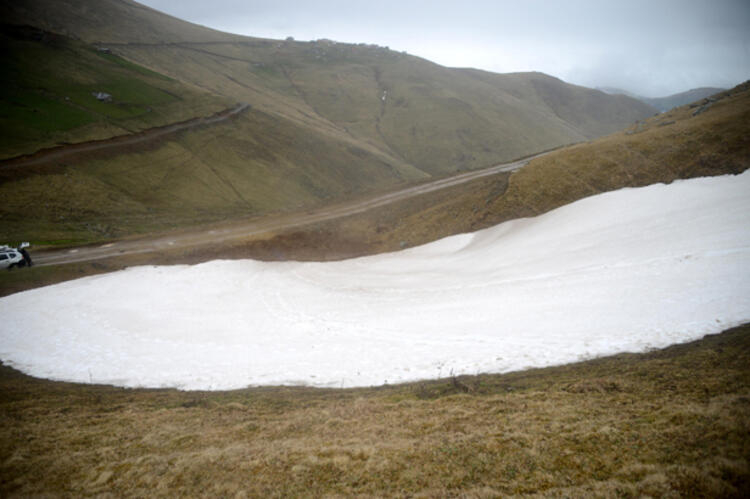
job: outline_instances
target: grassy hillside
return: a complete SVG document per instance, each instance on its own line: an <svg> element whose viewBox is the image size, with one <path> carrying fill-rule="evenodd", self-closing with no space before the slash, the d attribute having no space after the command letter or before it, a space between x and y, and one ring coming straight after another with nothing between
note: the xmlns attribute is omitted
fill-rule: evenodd
<svg viewBox="0 0 750 499"><path fill-rule="evenodd" d="M177 78L253 104L266 111L295 119L310 126L327 129L333 134L344 134L372 144L384 151L433 175L478 168L560 145L584 140L619 129L654 113L652 108L632 99L608 96L599 92L566 84L557 79L537 74L479 76L477 71L445 68L416 57L378 47L319 41L309 43L250 40L245 42L202 44L187 43L173 45L131 44L115 46L127 57Z"/></svg>
<svg viewBox="0 0 750 499"><path fill-rule="evenodd" d="M510 219L540 214L586 196L617 189L698 176L738 173L750 167L750 84L746 83L719 95L715 100L703 100L639 123L628 130L588 143L562 149L535 160L519 172L495 175L344 218L300 227L285 232L257 234L219 246L183 249L77 265L36 268L26 272L0 275L0 296L85 275L117 270L131 265L154 264L195 263L217 258L254 258L268 260L332 260L401 249L454 234L482 229ZM179 218L181 209L191 204L189 197L173 198L174 204L165 211L132 210L126 202L121 207L102 201L103 210L94 215L73 217L78 199L87 199L86 193L69 197L64 193L73 192L74 178L50 175L50 184L38 183L32 190L36 195L14 193L22 184L6 188L0 182L0 195L7 197L14 211L0 211L2 223L17 233L43 238L52 233L63 244L76 242L66 238L74 234L83 241L103 237L102 233L120 236L119 230L167 228L189 222ZM406 181L409 173L394 166L390 176L375 166L374 184L385 185L401 176ZM192 193L196 199L206 198L220 203L222 199L204 183L205 194ZM227 190L223 194L236 201L237 214L252 212ZM210 212L186 211L187 218L209 217ZM90 226L95 217L108 221L106 226ZM108 196L116 196L121 192L106 184ZM281 170L277 186L289 181ZM20 216L21 210L31 210L33 217ZM52 198L45 193L58 191L64 194ZM273 192L276 186L267 184L263 189ZM310 196L311 203L318 202L316 196ZM266 123L257 118L260 127ZM266 199L276 200L270 193Z"/></svg>
<svg viewBox="0 0 750 499"><path fill-rule="evenodd" d="M337 140L354 140L433 175L481 167L563 144L577 142L621 128L653 113L653 109L635 100L609 96L536 74L479 77L476 71L444 68L416 57L374 46L343 44L322 40L308 43L267 40L224 34L174 19L130 1L112 0L97 2L90 0L29 0L20 5L5 1L6 17L13 23L35 23L49 30L74 35L87 42L107 45L128 59L211 92L247 103L268 113L327 134Z"/></svg>
<svg viewBox="0 0 750 499"><path fill-rule="evenodd" d="M638 123L629 129L591 142L564 148L532 161L519 172L499 174L343 219L301 228L284 234L268 235L262 240L251 240L223 249L223 255L240 258L322 260L336 259L388 251L421 244L454 234L479 230L516 218L538 215L588 196L625 187L635 187L693 177L740 173L750 166L750 83L745 83L710 100L706 99ZM191 258L178 254L164 261L198 261L210 258L209 252L195 252Z"/></svg>
<svg viewBox="0 0 750 499"><path fill-rule="evenodd" d="M216 112L232 105L234 101L190 88L175 80L132 63L118 56L66 37L27 26L1 25L0 30L0 60L5 76L0 83L0 158L10 157L66 142L78 142L120 135ZM99 101L94 93L108 93L112 98Z"/></svg>
<svg viewBox="0 0 750 499"><path fill-rule="evenodd" d="M343 44L322 40L308 43L267 40L229 35L186 23L126 0L0 1L4 21L17 25L5 29L3 60L14 76L4 81L6 115L0 117L0 158L61 142L76 142L142 129L216 110L217 105L247 101L252 110L229 123L171 135L138 148L123 148L103 154L81 154L33 168L0 168L1 236L6 240L87 242L210 221L301 208L498 163L621 128L653 112L651 108L628 98L608 96L537 73L500 75L471 70L445 68L416 57L375 46ZM91 92L112 93L112 102L99 102Z"/></svg>
<svg viewBox="0 0 750 499"><path fill-rule="evenodd" d="M253 215L275 210L296 209L330 201L329 192L344 197L419 179L422 173L349 146L343 147L319 133L315 156L309 156L310 145L296 142L306 133L300 126L296 136L273 132L281 138L272 144L275 154L251 160L231 154L210 130L195 131L150 151L132 152L119 158L91 158L68 170L4 183L0 174L0 193L7 201L0 208L7 240L15 233L37 242L77 242L186 225L192 222ZM586 196L615 189L697 176L742 172L750 159L750 94L747 83L721 95L714 101L705 100L641 122L625 131L592 142L562 149L534 161L518 173L498 175L349 218L303 228L288 234L270 235L193 255L174 255L163 262L197 261L218 256L325 260L400 249L457 233L481 229L509 219L540 214ZM272 126L274 119L255 111L219 128L224 139L241 145L249 157L258 156L267 143L246 139ZM301 190L293 179L303 173L310 180ZM229 187L234 184L240 192L252 192L252 198L244 199ZM370 167L362 170L350 166L362 162L369 157ZM295 165L303 158L311 158L305 170ZM291 206L282 202L288 195L299 200ZM212 170L208 164L224 165Z"/></svg>
<svg viewBox="0 0 750 499"><path fill-rule="evenodd" d="M668 183L677 179L742 172L750 166L750 84L745 83L710 100L700 101L638 123L626 130L592 142L568 148L534 161L529 166L511 177L506 195L491 209L510 218L540 214L586 196L618 188L642 186L658 182Z"/></svg>
<svg viewBox="0 0 750 499"><path fill-rule="evenodd" d="M229 218L246 217L277 211L297 210L339 198L380 190L392 186L416 181L426 175L407 165L387 162L380 156L290 123L284 123L259 111L249 110L225 123L183 132L123 150L85 153L72 160L73 165L60 164L38 167L0 169L0 220L0 240L23 239L38 244L85 242Z"/></svg>
<svg viewBox="0 0 750 499"><path fill-rule="evenodd" d="M635 187L693 177L740 173L750 167L750 82L718 95L715 100L702 100L641 122L624 131L586 143L564 148L532 161L526 167L510 176L504 175L478 181L420 205L417 200L395 211L392 215L383 210L371 214L368 221L350 225L348 240L370 239L372 247L394 250L403 241L418 244L456 233L478 230L510 219L538 215L587 196L627 187ZM366 230L381 226L378 236L366 235Z"/></svg>
<svg viewBox="0 0 750 499"><path fill-rule="evenodd" d="M499 375L484 375L368 389L322 390L299 388L261 388L215 393L125 389L54 382L29 378L4 366L0 368L0 492L4 496L74 496L106 494L140 496L357 496L494 497L536 493L551 496L747 497L750 492L750 465L747 450L750 445L750 329L746 326L699 341L645 354L627 354L566 366Z"/></svg>

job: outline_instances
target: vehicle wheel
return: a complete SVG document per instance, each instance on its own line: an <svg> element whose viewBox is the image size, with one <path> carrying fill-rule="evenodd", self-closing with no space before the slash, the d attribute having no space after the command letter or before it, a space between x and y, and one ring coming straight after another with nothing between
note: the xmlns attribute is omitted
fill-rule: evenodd
<svg viewBox="0 0 750 499"><path fill-rule="evenodd" d="M7 268L7 270L11 270L16 264L14 263L12 264L10 264Z"/></svg>
<svg viewBox="0 0 750 499"><path fill-rule="evenodd" d="M18 262L17 261L16 265L21 268L25 267L26 265L26 264L25 260L22 260Z"/></svg>

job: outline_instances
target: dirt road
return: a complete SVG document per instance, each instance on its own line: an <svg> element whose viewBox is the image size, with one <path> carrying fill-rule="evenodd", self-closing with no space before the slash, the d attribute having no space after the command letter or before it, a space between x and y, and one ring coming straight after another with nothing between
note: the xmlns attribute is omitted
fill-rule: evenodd
<svg viewBox="0 0 750 499"><path fill-rule="evenodd" d="M160 138L166 135L201 126L209 125L225 121L249 108L249 104L242 103L234 108L228 109L207 117L202 117L146 130L142 132L82 143L65 145L41 150L33 154L21 156L0 161L0 168L17 168L34 166L64 159L78 154L111 149L118 149L123 147L146 142Z"/></svg>
<svg viewBox="0 0 750 499"><path fill-rule="evenodd" d="M276 232L324 221L356 214L392 203L503 172L510 172L520 169L533 159L547 153L535 156L410 187L386 194L339 203L299 213L289 213L236 222L211 228L202 227L154 236L126 239L101 245L38 252L34 256L35 263L40 266L92 261L114 257L178 249L202 247L221 244L269 232Z"/></svg>

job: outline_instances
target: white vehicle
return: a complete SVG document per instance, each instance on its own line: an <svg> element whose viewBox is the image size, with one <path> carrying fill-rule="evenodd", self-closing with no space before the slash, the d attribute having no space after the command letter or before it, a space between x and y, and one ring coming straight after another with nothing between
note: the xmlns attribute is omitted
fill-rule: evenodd
<svg viewBox="0 0 750 499"><path fill-rule="evenodd" d="M23 267L27 266L27 262L20 250L29 246L29 243L22 243L18 249L5 245L0 246L0 269L4 268Z"/></svg>

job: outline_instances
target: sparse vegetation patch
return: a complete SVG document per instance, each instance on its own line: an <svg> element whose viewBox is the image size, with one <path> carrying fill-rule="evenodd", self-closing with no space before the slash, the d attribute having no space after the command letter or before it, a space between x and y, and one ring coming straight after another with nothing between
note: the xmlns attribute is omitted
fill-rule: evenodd
<svg viewBox="0 0 750 499"><path fill-rule="evenodd" d="M123 389L68 384L29 378L7 367L0 368L0 490L3 495L206 495L290 496L295 495L459 496L497 497L516 494L624 496L682 496L741 497L749 495L750 473L747 450L750 440L750 328L745 326L695 342L641 355L626 354L573 365L501 375L470 376L371 389L321 390L302 388L261 388L215 393Z"/></svg>

